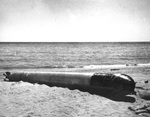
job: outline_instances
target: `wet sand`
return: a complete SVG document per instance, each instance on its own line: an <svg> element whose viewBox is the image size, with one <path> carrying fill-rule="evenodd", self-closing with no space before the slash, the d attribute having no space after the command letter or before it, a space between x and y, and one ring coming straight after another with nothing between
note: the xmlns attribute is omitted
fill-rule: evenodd
<svg viewBox="0 0 150 117"><path fill-rule="evenodd" d="M94 72L109 73L122 73L126 74L130 76L135 80L136 84L136 94L132 95L129 95L125 97L116 97L113 99L108 98L95 94L91 94L88 92L84 92L77 89L71 90L67 88L57 87L52 87L42 84L43 85L37 84L33 84L25 82L19 81L21 82L3 82L3 73L7 71L18 71L18 69L6 69L0 70L0 117L32 117L36 116L47 117L51 116L62 117L78 117L76 116L83 117L100 117L98 116L105 117L140 117L144 116L146 117L150 116L149 110L150 104L150 93L149 95L150 87L150 66L129 65L129 66L98 67L96 68L92 66L84 68L74 68L66 69L68 68L58 69L19 69L19 71L47 71L80 72L88 72L96 73Z"/></svg>

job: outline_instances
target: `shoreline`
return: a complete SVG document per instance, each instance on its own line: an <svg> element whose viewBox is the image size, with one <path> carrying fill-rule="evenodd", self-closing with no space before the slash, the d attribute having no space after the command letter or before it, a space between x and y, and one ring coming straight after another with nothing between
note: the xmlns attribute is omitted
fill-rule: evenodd
<svg viewBox="0 0 150 117"><path fill-rule="evenodd" d="M74 69L72 68L77 69L83 69L83 68L87 69L91 69L106 68L116 68L120 67L118 68L127 67L150 67L150 63L133 63L135 64L130 63L128 64L118 64L106 65L108 64L104 65L103 64L101 65L79 65L81 66L68 65L64 66L66 65L59 65L47 66L33 67L22 66L21 68L21 66L15 67L0 67L0 69L9 69L7 70L12 69Z"/></svg>

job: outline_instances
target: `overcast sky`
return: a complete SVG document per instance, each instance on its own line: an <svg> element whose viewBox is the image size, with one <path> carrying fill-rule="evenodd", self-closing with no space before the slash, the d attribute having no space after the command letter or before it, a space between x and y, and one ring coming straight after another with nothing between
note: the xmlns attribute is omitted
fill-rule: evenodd
<svg viewBox="0 0 150 117"><path fill-rule="evenodd" d="M36 42L51 41L49 42L71 41L75 42L76 41L106 41L104 42L113 41L150 41L150 0L0 0L0 41L17 41L21 42L28 41Z"/></svg>

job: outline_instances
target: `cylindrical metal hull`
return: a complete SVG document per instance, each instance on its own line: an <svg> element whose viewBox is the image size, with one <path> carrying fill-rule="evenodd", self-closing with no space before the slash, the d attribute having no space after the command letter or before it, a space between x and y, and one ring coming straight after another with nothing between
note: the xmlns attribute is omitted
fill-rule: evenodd
<svg viewBox="0 0 150 117"><path fill-rule="evenodd" d="M47 84L53 86L57 86L77 88L79 89L82 88L86 89L86 88L90 89L90 88L102 90L102 89L107 90L112 90L118 92L126 92L127 94L133 92L135 87L135 83L133 79L131 77L124 74L111 74L93 73L81 73L63 72L17 72L13 73L7 72L3 75L5 75L5 80L12 81L25 81L33 83Z"/></svg>

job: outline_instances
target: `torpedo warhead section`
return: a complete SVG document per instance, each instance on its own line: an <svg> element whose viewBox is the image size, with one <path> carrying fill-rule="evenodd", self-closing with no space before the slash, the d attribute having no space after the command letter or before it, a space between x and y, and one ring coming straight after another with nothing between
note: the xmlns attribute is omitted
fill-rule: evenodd
<svg viewBox="0 0 150 117"><path fill-rule="evenodd" d="M121 93L121 92L127 94L133 93L135 88L135 83L133 79L129 76L125 74L117 74L101 73L95 73L91 78L91 86L95 86L105 88L110 88L115 90L116 92Z"/></svg>

